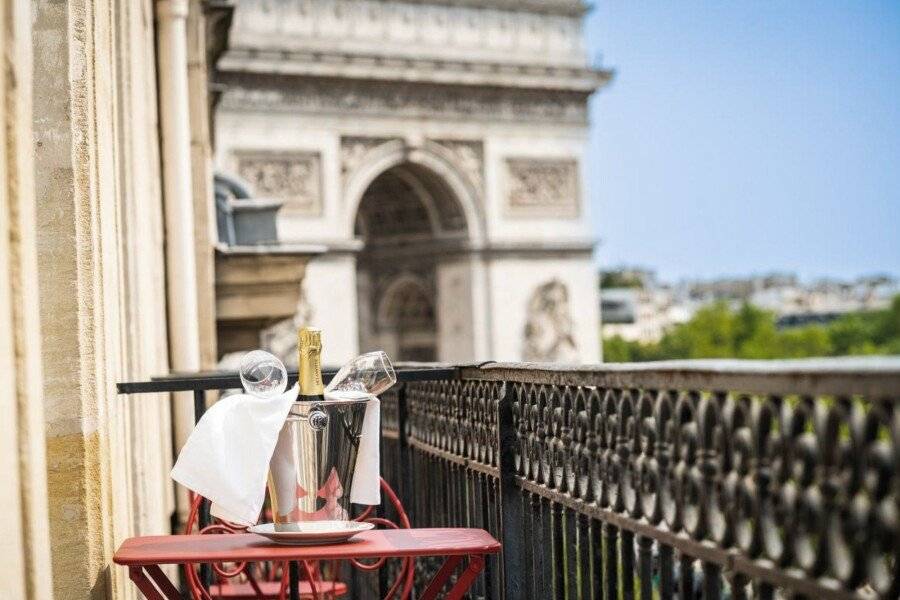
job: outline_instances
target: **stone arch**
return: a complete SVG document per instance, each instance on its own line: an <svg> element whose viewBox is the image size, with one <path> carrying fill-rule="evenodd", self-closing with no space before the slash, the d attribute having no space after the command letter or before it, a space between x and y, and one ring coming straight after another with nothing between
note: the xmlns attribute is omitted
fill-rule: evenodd
<svg viewBox="0 0 900 600"><path fill-rule="evenodd" d="M365 192L357 210L354 234L364 239L367 244L379 244L386 241L412 243L425 243L452 240L459 243L468 238L468 223L462 208L445 182L433 173L413 163L406 162L391 167L372 180Z"/></svg>
<svg viewBox="0 0 900 600"><path fill-rule="evenodd" d="M377 323L380 330L389 332L389 339L383 339L384 346L392 346L393 354L401 361L437 361L437 315L433 297L426 284L420 278L410 274L400 274L388 285L381 296L377 312Z"/></svg>
<svg viewBox="0 0 900 600"><path fill-rule="evenodd" d="M403 274L393 279L382 295L378 310L378 321L380 325L388 325L399 319L406 319L419 320L423 322L431 322L435 319L433 314L434 306L430 299L427 285L420 278L410 274ZM412 314L414 308L421 308L424 313L419 316Z"/></svg>
<svg viewBox="0 0 900 600"><path fill-rule="evenodd" d="M457 164L448 151L436 143L426 142L420 146L411 146L401 140L394 140L382 144L367 151L360 161L360 166L349 173L344 186L344 197L347 201L344 225L345 231L348 236L354 235L357 215L365 193L376 179L393 168L405 164L414 165L432 174L445 184L462 211L466 221L467 238L473 246L480 246L484 240L484 224L480 207L480 197L476 186Z"/></svg>
<svg viewBox="0 0 900 600"><path fill-rule="evenodd" d="M458 322L461 315L471 315L471 298L465 277L446 275L468 259L469 251L483 240L483 224L476 185L454 161L449 151L438 144L427 142L413 148L401 140L392 140L365 151L352 160L358 166L350 169L343 189L347 200L347 227L351 234L365 241L364 249L356 255L356 271L360 348L367 349L381 347L394 353L399 360L442 360L448 356L448 338L440 337L450 322Z"/></svg>

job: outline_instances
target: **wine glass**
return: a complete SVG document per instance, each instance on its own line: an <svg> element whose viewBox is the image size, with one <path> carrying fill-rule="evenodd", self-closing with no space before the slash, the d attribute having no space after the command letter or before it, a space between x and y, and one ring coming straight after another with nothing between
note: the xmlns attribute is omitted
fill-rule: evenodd
<svg viewBox="0 0 900 600"><path fill-rule="evenodd" d="M254 350L244 355L240 364L239 374L243 387L247 393L260 398L270 398L282 394L287 387L288 378L286 369L281 361L275 356L263 350Z"/></svg>
<svg viewBox="0 0 900 600"><path fill-rule="evenodd" d="M395 372L390 360L384 351L375 351L360 355L343 366L334 377L326 388L326 392L359 393L363 394L378 395L390 388L397 380Z"/></svg>

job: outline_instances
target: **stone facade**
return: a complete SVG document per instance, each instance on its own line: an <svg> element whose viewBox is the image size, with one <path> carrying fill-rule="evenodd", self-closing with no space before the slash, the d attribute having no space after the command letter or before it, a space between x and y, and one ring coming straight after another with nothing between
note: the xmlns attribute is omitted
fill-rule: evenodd
<svg viewBox="0 0 900 600"><path fill-rule="evenodd" d="M38 290L34 177L32 158L31 4L25 0L7 0L0 9L0 369L4 386L0 401L0 504L3 510L0 531L0 598L15 600L52 598L53 589L49 526L48 521L47 475L42 380L40 315L37 302Z"/></svg>
<svg viewBox="0 0 900 600"><path fill-rule="evenodd" d="M168 371L168 342L166 318L163 204L160 185L154 29L145 17L153 11L153 4L109 0L104 2L34 2L34 164L37 205L37 247L48 492L48 513L52 558L53 598L73 598L125 596L133 593L124 571L108 568L111 553L124 538L139 533L166 533L174 506L172 489L165 474L171 463L171 414L167 395L130 402L116 395L115 383ZM60 64L72 65L71 72L60 72Z"/></svg>
<svg viewBox="0 0 900 600"><path fill-rule="evenodd" d="M247 179L257 196L304 197L305 210L285 211L279 216L280 237L286 241L325 244L330 251L309 265L304 291L316 323L327 330L325 362L335 364L361 351L381 346L398 359L456 361L538 359L589 363L599 359L597 285L591 262L592 238L583 195L588 98L610 75L588 66L581 36L582 4L575 0L543 2L494 0L468 1L281 0L272 2L244 1L237 6L228 47L216 66L226 90L215 114L218 165L223 171ZM523 338L535 300L550 281L565 293L571 343L536 356L533 341Z"/></svg>
<svg viewBox="0 0 900 600"><path fill-rule="evenodd" d="M116 382L143 380L168 371L178 336L198 338L198 366L211 366L215 351L211 210L211 146L206 78L206 18L217 9L184 0L73 0L69 2L9 0L0 7L0 307L0 367L6 389L0 400L0 476L5 484L0 494L4 515L0 529L0 599L134 598L137 594L124 569L111 567L111 554L127 536L169 533L177 496L168 474L172 463L173 424L184 406L192 423L192 406L164 394L144 396L138 401L117 395ZM166 299L175 279L166 255L176 234L183 234L180 262L197 264L185 287L198 302L187 331L172 326L172 315L180 310ZM156 84L175 74L180 91L178 146L161 142L161 122L169 122ZM155 39L165 21L181 51L159 60ZM161 164L182 166L178 196L163 191ZM189 217L177 233L164 216L173 206Z"/></svg>

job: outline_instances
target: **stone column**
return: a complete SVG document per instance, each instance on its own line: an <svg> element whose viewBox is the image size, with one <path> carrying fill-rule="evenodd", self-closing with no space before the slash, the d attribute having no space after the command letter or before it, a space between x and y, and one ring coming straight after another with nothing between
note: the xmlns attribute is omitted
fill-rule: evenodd
<svg viewBox="0 0 900 600"><path fill-rule="evenodd" d="M172 505L170 424L167 398L147 396L137 400L117 395L115 382L142 379L167 370L165 277L161 197L159 187L156 75L151 0L37 0L33 2L33 139L38 256L39 301L46 445L48 517L52 558L53 594L41 597L72 598L132 597L133 591L124 570L110 566L112 552L126 536L167 532Z"/></svg>
<svg viewBox="0 0 900 600"><path fill-rule="evenodd" d="M217 240L216 217L213 198L212 154L209 107L207 48L207 23L203 13L204 7L202 2L191 2L187 21L188 65L192 183L194 214L194 231L198 312L198 329L200 352L200 368L213 370L217 361L215 299L215 264L214 247Z"/></svg>
<svg viewBox="0 0 900 600"><path fill-rule="evenodd" d="M188 87L188 63L187 32L188 0L157 0L156 5L159 91L166 243L168 320L171 368L176 371L191 372L200 370L200 351L195 228L195 211L192 186L190 107ZM183 445L193 426L193 406L189 394L177 394L173 402L176 449Z"/></svg>
<svg viewBox="0 0 900 600"><path fill-rule="evenodd" d="M107 589L101 576L108 537L103 518L111 512L104 492L102 410L104 396L102 262L98 260L100 196L111 192L97 181L99 163L98 124L94 110L96 103L98 69L105 65L93 63L96 26L92 8L87 1L68 3L40 0L34 6L34 112L35 164L38 230L38 258L48 474L49 516L55 597L90 597L95 586Z"/></svg>
<svg viewBox="0 0 900 600"><path fill-rule="evenodd" d="M472 273L472 294L473 342L474 346L472 360L477 361L483 361L492 360L494 356L494 329L493 325L494 311L491 293L491 271L488 259L477 253L473 253L470 258Z"/></svg>
<svg viewBox="0 0 900 600"><path fill-rule="evenodd" d="M0 374L4 386L0 398L0 504L5 509L0 525L0 597L11 600L52 598L52 594L43 417L41 349L38 304L34 180L32 171L31 84L31 8L27 0L9 0L0 7L0 163Z"/></svg>
<svg viewBox="0 0 900 600"><path fill-rule="evenodd" d="M477 321L473 304L473 293L477 284L474 280L476 276L468 256L459 260L443 261L436 266L437 293L436 302L436 313L438 328L438 344L437 361L450 363L471 362L476 356L476 345L481 332L476 332L475 325Z"/></svg>

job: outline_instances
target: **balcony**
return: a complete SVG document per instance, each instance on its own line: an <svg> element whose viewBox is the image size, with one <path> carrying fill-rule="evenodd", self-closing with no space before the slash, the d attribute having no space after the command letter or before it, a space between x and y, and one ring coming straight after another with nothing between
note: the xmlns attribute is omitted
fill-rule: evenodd
<svg viewBox="0 0 900 600"><path fill-rule="evenodd" d="M383 397L383 475L397 489L415 527L468 526L485 528L504 543L502 556L490 559L474 595L485 598L654 599L683 598L897 598L898 590L900 419L895 407L900 395L900 358L793 361L694 361L574 367L526 364L408 365L399 369L400 383ZM122 392L193 390L202 410L203 390L238 386L234 375L178 377L120 386ZM354 597L382 597L389 577L353 575ZM417 565L417 579L425 579L436 566L424 560Z"/></svg>

